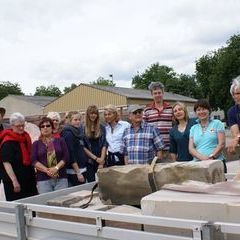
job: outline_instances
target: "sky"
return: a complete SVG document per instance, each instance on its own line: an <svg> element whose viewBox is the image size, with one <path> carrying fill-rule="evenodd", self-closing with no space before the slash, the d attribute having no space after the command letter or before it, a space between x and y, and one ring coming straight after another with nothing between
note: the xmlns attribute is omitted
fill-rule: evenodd
<svg viewBox="0 0 240 240"><path fill-rule="evenodd" d="M152 64L157 62L161 65L166 65L173 68L176 73L195 74L195 62L202 56L226 45L226 41L234 34L240 34L240 0L173 0L169 1L163 0L0 0L0 81L9 81L13 83L18 83L25 94L35 94L36 87L54 85L62 90L72 84L88 83L96 81L99 76L110 80L109 74L113 74L113 81L120 87L131 87L132 77L138 73L142 73Z"/></svg>

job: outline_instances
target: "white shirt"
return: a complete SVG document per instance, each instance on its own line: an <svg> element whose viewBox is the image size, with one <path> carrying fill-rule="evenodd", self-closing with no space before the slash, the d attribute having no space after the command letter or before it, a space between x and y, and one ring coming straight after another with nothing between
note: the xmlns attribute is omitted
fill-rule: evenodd
<svg viewBox="0 0 240 240"><path fill-rule="evenodd" d="M112 130L111 126L108 124L106 127L106 139L108 143L108 151L114 153L114 152L118 152L120 151L120 147L122 140L123 133L126 128L130 127L130 125L128 122L124 121L118 121L118 122L114 127L112 132Z"/></svg>

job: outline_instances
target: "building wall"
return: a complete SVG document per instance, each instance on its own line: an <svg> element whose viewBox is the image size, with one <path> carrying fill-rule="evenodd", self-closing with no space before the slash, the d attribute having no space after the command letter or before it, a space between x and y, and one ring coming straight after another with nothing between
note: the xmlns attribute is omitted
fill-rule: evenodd
<svg viewBox="0 0 240 240"><path fill-rule="evenodd" d="M44 108L44 113L51 111L65 112L69 111L76 110L84 111L88 106L93 104L95 105L99 108L101 108L109 104L112 104L118 106L125 105L127 104L126 97L121 96L110 92L100 90L93 87L88 86L84 85L80 85L80 86L76 88L70 92L66 94L49 104Z"/></svg>
<svg viewBox="0 0 240 240"><path fill-rule="evenodd" d="M20 100L12 96L8 96L6 97L0 101L0 106L5 108L6 110L5 118L11 117L10 116L11 114L15 112L19 112L26 116L42 115L43 113L43 107L37 105L29 102Z"/></svg>

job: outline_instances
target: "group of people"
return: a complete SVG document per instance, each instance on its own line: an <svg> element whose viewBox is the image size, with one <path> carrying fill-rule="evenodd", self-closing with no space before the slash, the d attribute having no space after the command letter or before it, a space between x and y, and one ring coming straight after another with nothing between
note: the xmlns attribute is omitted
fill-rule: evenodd
<svg viewBox="0 0 240 240"><path fill-rule="evenodd" d="M225 146L225 131L224 124L219 120L210 118L211 108L207 100L203 99L197 101L194 106L195 118L190 118L186 107L182 102L177 102L172 106L164 100L164 85L159 82L153 82L148 86L153 98L153 102L144 108L139 105L131 105L127 108L129 121L121 121L117 107L113 105L107 105L104 109L104 116L105 124L101 123L99 111L94 104L87 108L84 121L82 121L80 113L76 111L68 112L63 125L60 124L62 120L58 112L50 112L47 116L42 118L39 124L40 134L39 139L32 143L29 135L24 129L25 118L21 113L13 113L9 119L10 126L0 126L0 170L5 192L6 200L10 201L77 185L89 182L95 181L95 174L99 168L130 164L143 164L150 163L156 155L160 162L173 161L202 161L212 159L222 160L225 173L227 169L223 150ZM240 139L239 127L240 123L240 76L234 80L230 91L236 103L229 111L229 122L233 137L228 151L233 152ZM0 114L3 118L3 109L0 108Z"/></svg>

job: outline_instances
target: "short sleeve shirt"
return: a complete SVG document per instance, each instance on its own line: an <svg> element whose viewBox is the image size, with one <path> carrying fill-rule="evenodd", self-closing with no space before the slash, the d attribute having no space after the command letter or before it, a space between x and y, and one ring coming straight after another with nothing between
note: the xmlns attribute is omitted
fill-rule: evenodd
<svg viewBox="0 0 240 240"><path fill-rule="evenodd" d="M204 133L200 124L201 123L199 123L191 127L190 132L190 138L192 138L197 151L201 154L208 156L213 152L216 147L218 143L218 133L222 132L224 133L225 132L224 125L220 120L215 119L210 121L205 132ZM217 158L217 159L222 160L224 159L224 156L222 152ZM194 158L194 160L199 160L195 158Z"/></svg>

